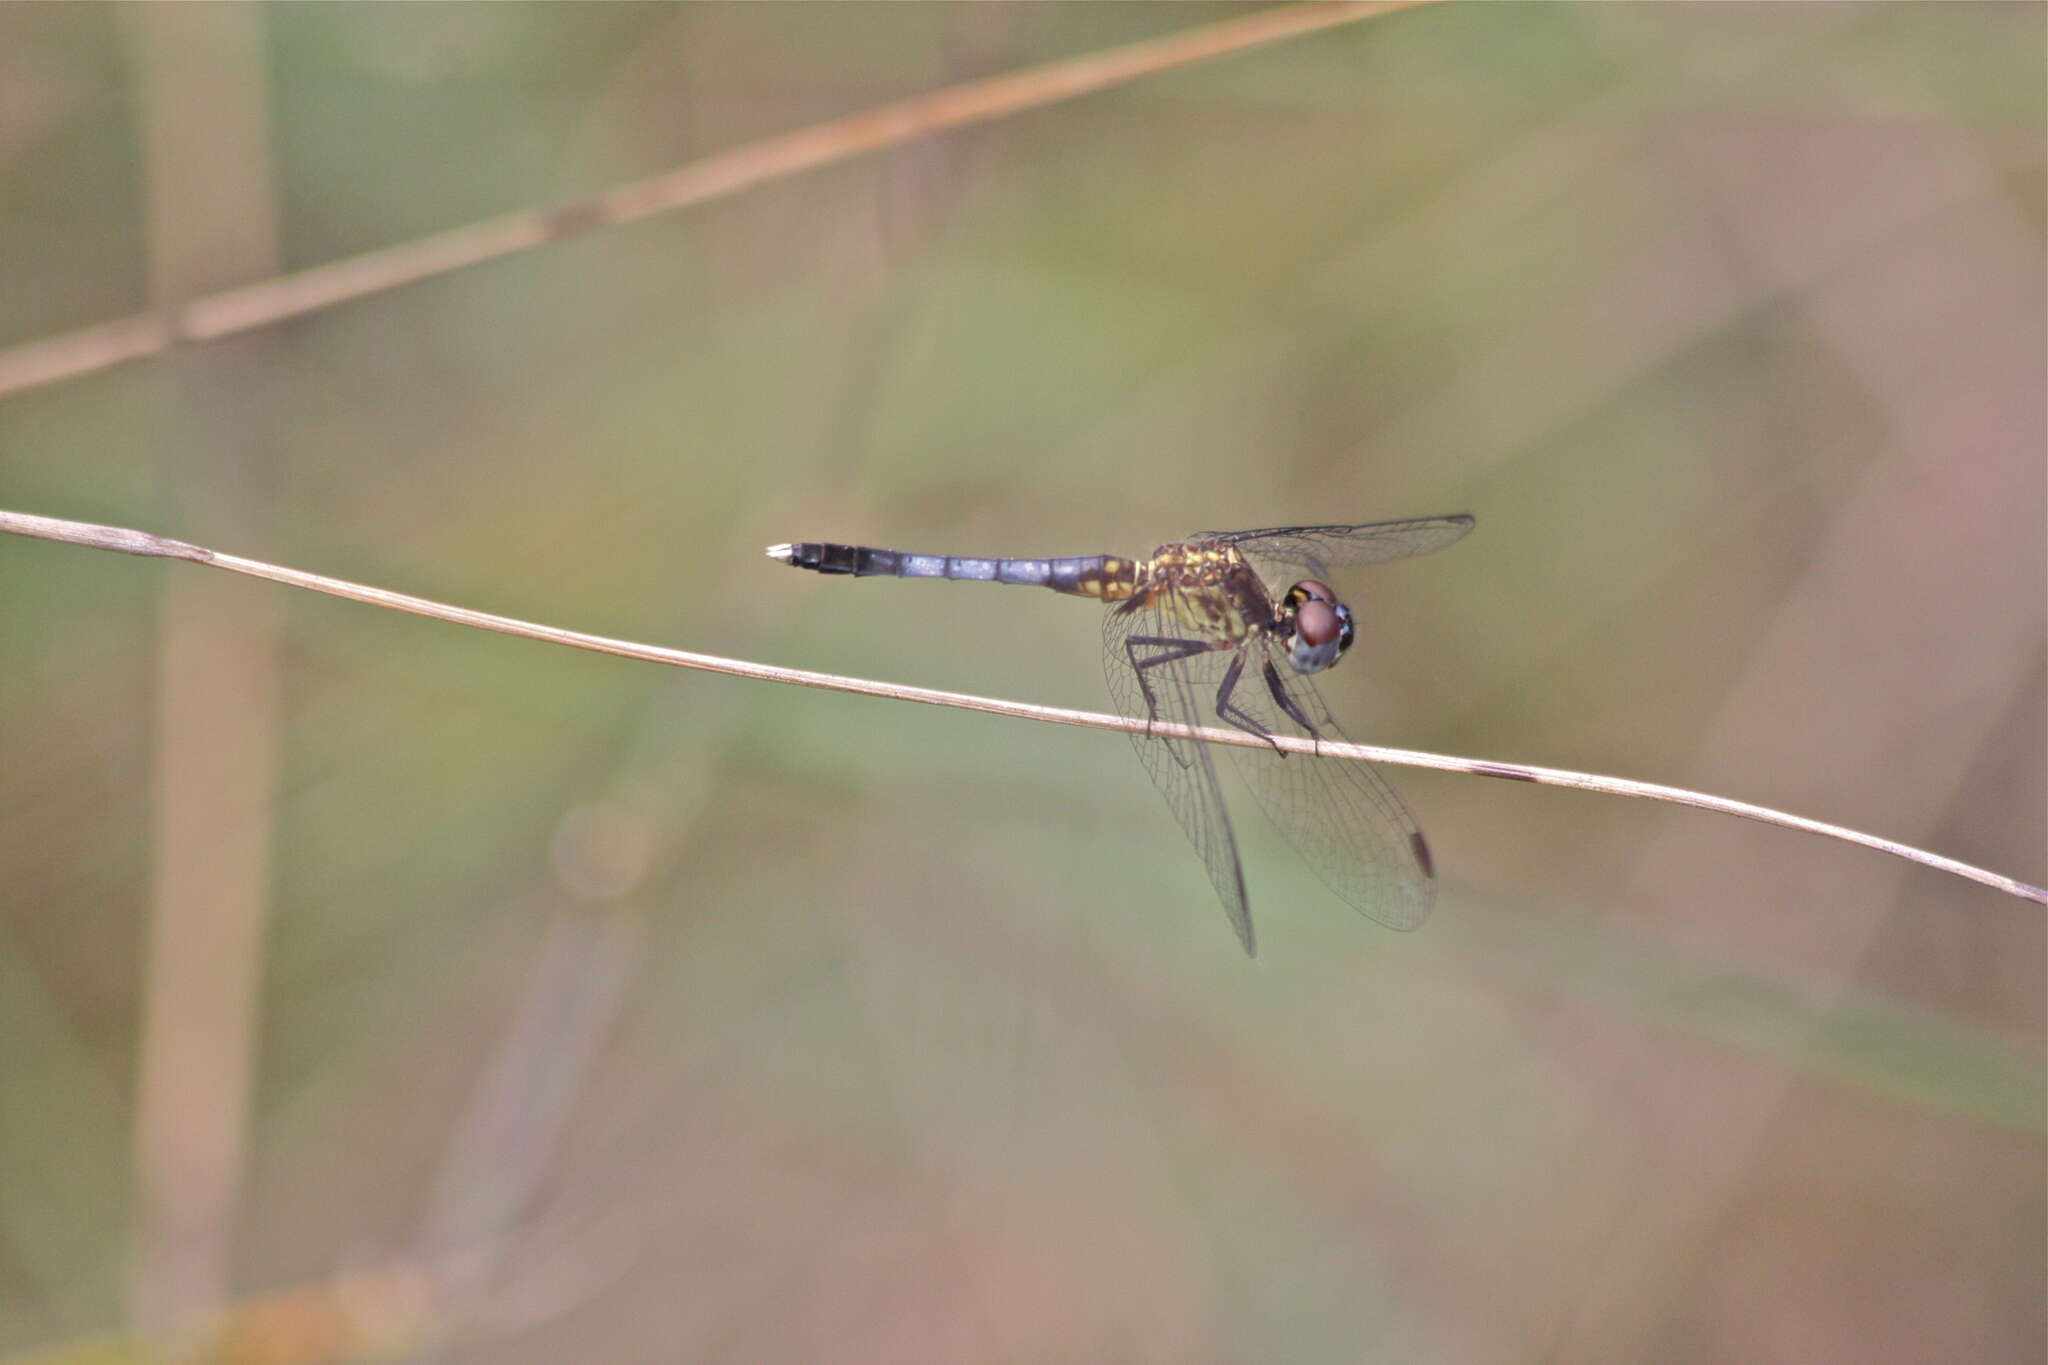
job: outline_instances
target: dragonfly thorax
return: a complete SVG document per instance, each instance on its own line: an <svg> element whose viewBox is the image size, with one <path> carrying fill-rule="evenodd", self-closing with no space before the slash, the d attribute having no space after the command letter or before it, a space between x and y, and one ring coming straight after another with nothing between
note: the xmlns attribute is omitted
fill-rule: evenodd
<svg viewBox="0 0 2048 1365"><path fill-rule="evenodd" d="M1185 542L1161 546L1137 568L1129 610L1147 606L1162 613L1193 636L1214 642L1219 647L1234 647L1260 631L1270 629L1274 608L1263 582L1234 546L1203 542Z"/></svg>

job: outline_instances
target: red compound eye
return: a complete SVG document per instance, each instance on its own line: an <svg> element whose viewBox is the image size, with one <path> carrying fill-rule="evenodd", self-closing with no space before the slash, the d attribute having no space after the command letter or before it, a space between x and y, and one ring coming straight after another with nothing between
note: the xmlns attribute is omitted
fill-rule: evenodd
<svg viewBox="0 0 2048 1365"><path fill-rule="evenodd" d="M1295 631L1304 642L1312 646L1322 646L1335 640L1340 633L1341 623L1338 613L1328 601L1318 598L1312 598L1298 608L1295 618Z"/></svg>
<svg viewBox="0 0 2048 1365"><path fill-rule="evenodd" d="M1302 580L1295 585L1295 591L1303 594L1310 600L1325 602L1334 604L1337 600L1334 590L1324 583L1314 580Z"/></svg>

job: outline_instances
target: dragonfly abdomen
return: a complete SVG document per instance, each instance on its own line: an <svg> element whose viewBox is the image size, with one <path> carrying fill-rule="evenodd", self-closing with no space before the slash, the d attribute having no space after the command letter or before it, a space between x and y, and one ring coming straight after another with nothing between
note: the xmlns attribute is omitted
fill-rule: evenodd
<svg viewBox="0 0 2048 1365"><path fill-rule="evenodd" d="M769 547L768 556L793 566L831 575L937 578L1047 587L1053 591L1108 601L1124 600L1131 595L1138 568L1134 561L1108 555L1045 559L987 558L928 555L870 547L823 543L794 543Z"/></svg>

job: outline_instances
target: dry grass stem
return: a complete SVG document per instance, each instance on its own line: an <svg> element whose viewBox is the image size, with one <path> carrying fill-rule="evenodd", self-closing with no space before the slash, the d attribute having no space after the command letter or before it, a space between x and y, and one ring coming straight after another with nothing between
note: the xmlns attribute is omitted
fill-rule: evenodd
<svg viewBox="0 0 2048 1365"><path fill-rule="evenodd" d="M0 510L0 532L149 556L189 560L238 573L439 620L617 656L745 678L954 707L1024 719L1133 733L1147 731L1145 721L767 665L626 641L522 621L224 553L136 531ZM1565 787L1687 806L1832 838L1896 856L2048 907L2048 890L1885 838L1735 800L1653 783L1578 772L1367 745L1325 743L1279 735L1272 742L1289 751L1331 759L1369 761ZM1239 731L1159 723L1153 731L1217 744L1256 748L1270 742Z"/></svg>
<svg viewBox="0 0 2048 1365"><path fill-rule="evenodd" d="M572 237L731 195L768 182L944 131L981 123L1123 85L1171 69L1416 5L1431 0L1319 0L1282 6L1091 54L947 87L765 139L563 205L523 210L290 274L194 298L183 304L0 350L0 396L70 379L164 351L177 343L216 340Z"/></svg>

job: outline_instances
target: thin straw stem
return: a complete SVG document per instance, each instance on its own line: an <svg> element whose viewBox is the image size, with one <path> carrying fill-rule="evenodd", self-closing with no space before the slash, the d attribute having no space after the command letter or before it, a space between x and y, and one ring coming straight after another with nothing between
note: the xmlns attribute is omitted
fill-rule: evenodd
<svg viewBox="0 0 2048 1365"><path fill-rule="evenodd" d="M1888 839L1750 803L1664 785L1572 771L1382 747L1277 736L1270 740L1238 731L1189 726L1036 705L750 662L638 643L532 623L224 553L138 531L0 510L0 531L136 555L187 560L238 573L438 620L617 656L745 678L959 708L1057 724L1194 739L1213 744L1256 747L1274 744L1288 751L1329 759L1369 761L1585 790L1687 806L1826 837L1882 852L2048 907L2048 891L2022 881Z"/></svg>
<svg viewBox="0 0 2048 1365"><path fill-rule="evenodd" d="M1123 85L1164 71L1425 3L1431 0L1318 0L1272 8L1114 48L947 87L773 136L564 204L523 210L284 275L190 299L177 305L0 350L0 396L81 376L165 351L177 343L211 341L591 232L731 195L769 182L944 131L970 126Z"/></svg>

